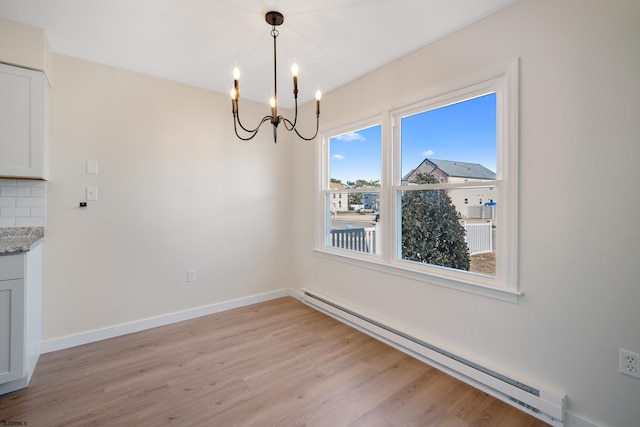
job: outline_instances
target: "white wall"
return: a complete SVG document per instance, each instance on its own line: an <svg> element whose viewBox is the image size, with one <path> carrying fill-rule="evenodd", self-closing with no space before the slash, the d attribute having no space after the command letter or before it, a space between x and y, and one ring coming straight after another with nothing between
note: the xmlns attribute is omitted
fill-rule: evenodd
<svg viewBox="0 0 640 427"><path fill-rule="evenodd" d="M56 54L52 57L56 81L50 93L50 179L47 185L47 223L44 250L43 340L46 341L283 288L290 287L290 176L291 152L286 135L275 146L268 128L252 142L241 142L234 137L229 96L132 73ZM244 103L245 122L261 117L268 106ZM79 202L85 200L85 186L97 186L99 199L80 209ZM98 175L86 175L86 160L98 161ZM197 282L187 283L188 269L197 269Z"/></svg>
<svg viewBox="0 0 640 427"><path fill-rule="evenodd" d="M520 188L519 283L524 295L517 305L380 273L315 256L313 226L316 153L314 146L294 146L294 281L297 286L306 286L417 333L450 350L517 377L566 394L568 410L601 425L633 427L640 423L640 381L617 373L619 347L640 352L640 264L637 260L640 240L638 187L640 180L640 83L640 3L636 0L595 1L575 0L525 0L324 96L322 122L325 127L377 111L493 65L520 57ZM543 205L553 209L537 209Z"/></svg>

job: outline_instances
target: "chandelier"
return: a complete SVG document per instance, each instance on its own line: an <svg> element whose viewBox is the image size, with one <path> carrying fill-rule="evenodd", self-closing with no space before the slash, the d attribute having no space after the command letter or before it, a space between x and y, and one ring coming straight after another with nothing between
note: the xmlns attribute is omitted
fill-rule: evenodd
<svg viewBox="0 0 640 427"><path fill-rule="evenodd" d="M231 91L232 109L234 121L234 130L237 137L242 140L250 140L256 136L261 126L266 122L270 122L273 127L274 144L277 142L277 127L282 122L288 131L293 131L302 139L308 141L312 140L318 135L320 108L321 91L316 90L316 130L312 137L306 137L300 134L297 128L298 109L297 100L298 90L297 86L298 66L294 63L291 69L293 77L293 91L295 106L293 122L278 113L277 81L276 40L279 34L276 28L284 22L284 18L281 13L274 11L266 12L265 18L266 22L272 26L271 35L273 39L274 79L274 87L273 96L270 100L271 114L263 117L257 126L252 129L248 129L241 123L238 104L239 96L239 79L240 73L237 67L233 70L234 86ZM248 135L242 137L238 132L238 126Z"/></svg>

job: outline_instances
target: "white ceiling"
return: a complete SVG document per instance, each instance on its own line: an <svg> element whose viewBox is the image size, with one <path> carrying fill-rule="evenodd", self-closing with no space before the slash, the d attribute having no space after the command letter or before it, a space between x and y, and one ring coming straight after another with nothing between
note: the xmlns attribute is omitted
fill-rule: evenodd
<svg viewBox="0 0 640 427"><path fill-rule="evenodd" d="M228 94L232 84L232 70L236 65L241 69L240 89L241 97L266 103L273 92L273 42L264 15L269 9L284 13L285 23L279 27L278 48L278 82L279 104L290 108L292 96L283 95L292 89L289 69L294 60L299 64L299 98L301 103L313 99L316 88L327 92L512 4L518 0L0 0L0 17L45 29L53 52L55 52Z"/></svg>

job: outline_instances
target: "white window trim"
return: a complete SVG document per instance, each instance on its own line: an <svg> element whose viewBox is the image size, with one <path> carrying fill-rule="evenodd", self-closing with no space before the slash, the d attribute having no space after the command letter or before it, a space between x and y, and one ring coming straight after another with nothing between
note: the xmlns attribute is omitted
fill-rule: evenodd
<svg viewBox="0 0 640 427"><path fill-rule="evenodd" d="M322 143L318 145L321 173L316 174L319 178L319 189L316 210L318 216L315 252L319 256L369 269L513 303L518 303L521 294L518 285L518 208L519 62L515 59L422 95L414 96L414 103L409 101L398 107L391 105L383 109L382 113L368 119L350 122L322 133ZM497 140L497 182L491 182L497 188L501 202L497 207L502 229L497 236L498 254L496 277L492 277L434 266L422 265L409 261L396 259L397 240L400 236L395 229L399 213L399 205L393 201L400 187L401 171L400 144L391 141L399 141L399 126L393 126L402 117L453 103L489 92L496 92ZM381 212L388 212L389 219L381 219L380 227L382 246L377 254L373 255L331 248L325 245L327 219L324 200L329 171L329 160L328 139L336 135L369 127L375 125L382 125L382 162L380 198Z"/></svg>

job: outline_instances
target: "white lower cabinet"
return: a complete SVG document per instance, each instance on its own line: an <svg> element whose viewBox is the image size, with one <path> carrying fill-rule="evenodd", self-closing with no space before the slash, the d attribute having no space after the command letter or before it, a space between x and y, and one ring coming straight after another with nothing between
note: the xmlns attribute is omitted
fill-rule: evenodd
<svg viewBox="0 0 640 427"><path fill-rule="evenodd" d="M24 370L24 356L23 352L24 346L24 279L0 280L0 385L23 377L25 373Z"/></svg>
<svg viewBox="0 0 640 427"><path fill-rule="evenodd" d="M29 251L16 254L0 255L0 394L6 393L27 387L40 355L41 327L41 245L37 245Z"/></svg>

